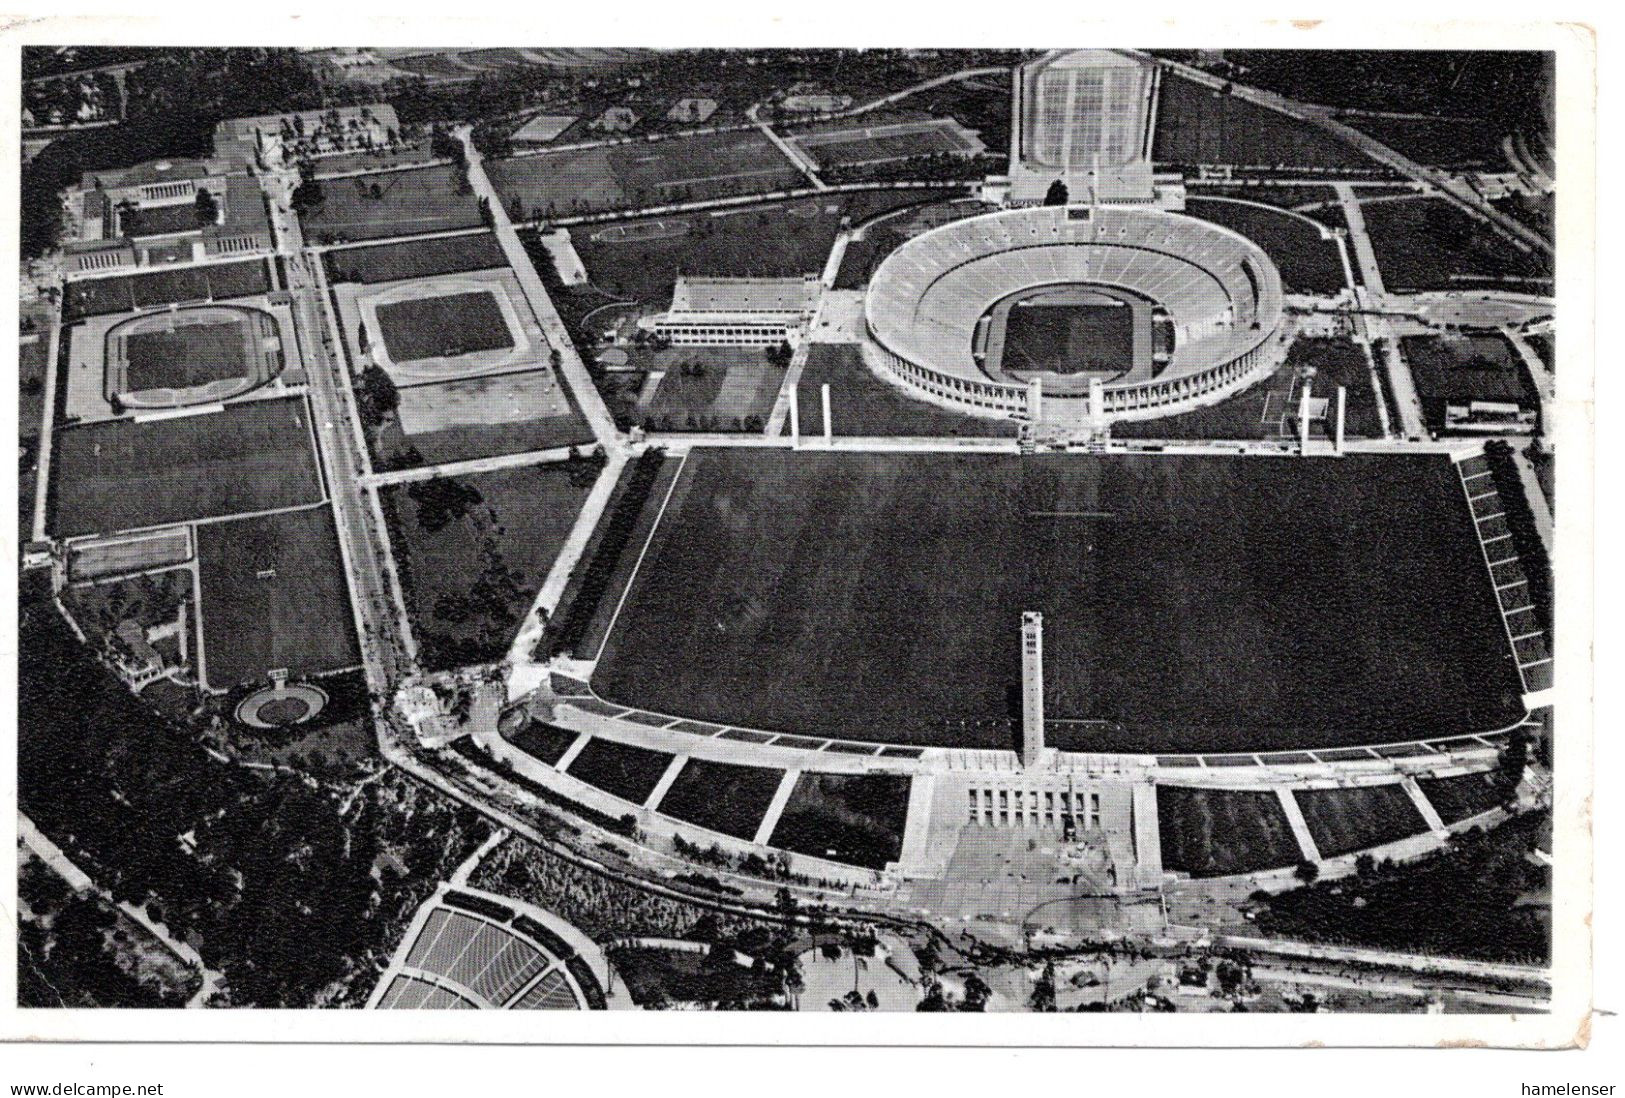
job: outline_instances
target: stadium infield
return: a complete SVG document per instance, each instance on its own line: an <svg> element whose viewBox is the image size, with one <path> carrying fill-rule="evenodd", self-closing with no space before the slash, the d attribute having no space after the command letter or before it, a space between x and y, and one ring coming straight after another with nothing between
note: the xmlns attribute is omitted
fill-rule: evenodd
<svg viewBox="0 0 1625 1098"><path fill-rule="evenodd" d="M310 504L323 498L306 406L302 398L243 402L219 412L143 422L116 420L64 429L55 436L50 531L56 537L69 537Z"/></svg>
<svg viewBox="0 0 1625 1098"><path fill-rule="evenodd" d="M183 329L141 332L126 337L129 362L129 387L134 390L161 388L184 388L242 376L247 373L247 352L241 322L195 324Z"/></svg>
<svg viewBox="0 0 1625 1098"><path fill-rule="evenodd" d="M511 348L514 344L507 322L493 295L486 291L463 292L416 298L377 306L377 320L386 346L392 359L397 362L451 357L483 351Z"/></svg>
<svg viewBox="0 0 1625 1098"><path fill-rule="evenodd" d="M1210 457L803 454L699 450L689 455L678 500L659 523L599 660L592 683L600 695L619 704L720 723L882 742L1008 748L1019 672L1018 621L1024 609L1045 612L1047 699L1051 745L1073 750L1147 752L1282 750L1367 744L1504 727L1522 715L1521 690L1452 465L1443 457L1356 457L1318 460Z"/></svg>

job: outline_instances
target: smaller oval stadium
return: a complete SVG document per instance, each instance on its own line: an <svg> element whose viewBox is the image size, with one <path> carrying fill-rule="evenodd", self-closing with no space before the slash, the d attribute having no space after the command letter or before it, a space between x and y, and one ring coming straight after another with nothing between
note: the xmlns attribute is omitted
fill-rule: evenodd
<svg viewBox="0 0 1625 1098"><path fill-rule="evenodd" d="M106 335L105 397L116 406L131 408L171 408L221 402L254 390L278 376L284 368L284 349L277 321L264 310L234 305L210 305L148 313L117 324Z"/></svg>

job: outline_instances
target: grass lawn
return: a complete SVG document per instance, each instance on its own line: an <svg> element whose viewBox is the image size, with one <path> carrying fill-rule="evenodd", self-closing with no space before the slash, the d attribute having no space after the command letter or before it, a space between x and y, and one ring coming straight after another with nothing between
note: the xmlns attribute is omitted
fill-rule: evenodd
<svg viewBox="0 0 1625 1098"><path fill-rule="evenodd" d="M1328 789L1294 790L1294 795L1321 857L1334 857L1394 841L1426 831L1427 825L1400 783Z"/></svg>
<svg viewBox="0 0 1625 1098"><path fill-rule="evenodd" d="M572 241L594 284L621 297L631 297L646 305L667 307L678 274L726 277L787 277L822 272L844 217L856 223L885 210L922 201L922 192L879 191L796 199L708 213L702 212L653 219L665 222L656 238L640 238L635 229L642 221L619 222L613 229L632 229L627 240L609 227L584 226L572 229Z"/></svg>
<svg viewBox="0 0 1625 1098"><path fill-rule="evenodd" d="M759 432L770 415L786 371L768 362L764 351L756 348L674 346L650 355L650 366L664 371L652 395L626 394L626 417L650 430L753 430Z"/></svg>
<svg viewBox="0 0 1625 1098"><path fill-rule="evenodd" d="M987 419L959 414L907 395L902 389L876 376L864 363L860 348L854 344L813 344L797 386L802 435L822 434L821 386L829 383L835 435L846 436L1016 437L1017 425L1014 421ZM782 433L790 433L787 419Z"/></svg>
<svg viewBox="0 0 1625 1098"><path fill-rule="evenodd" d="M580 658L596 659L618 607L620 596L637 566L676 479L683 460L652 449L627 464L548 624L543 646L551 654L570 650Z"/></svg>
<svg viewBox="0 0 1625 1098"><path fill-rule="evenodd" d="M525 418L512 418L516 408L544 411L539 402L525 405L525 394L538 380L539 372L490 376L411 387L401 391L402 409L385 414L381 422L365 430L375 468L381 472L569 446L590 445L594 440L591 429L566 388L562 391L570 410L565 414L538 414ZM401 422L401 411L414 408L447 411L482 407L493 410L483 421L466 421L435 429L406 433ZM519 404L504 406L501 401L511 398Z"/></svg>
<svg viewBox="0 0 1625 1098"><path fill-rule="evenodd" d="M1188 873L1195 877L1213 877L1281 868L1296 864L1302 856L1276 793L1158 785L1156 792L1163 868Z"/></svg>
<svg viewBox="0 0 1625 1098"><path fill-rule="evenodd" d="M692 453L596 670L598 693L626 705L722 723L864 740L1004 747L1009 693L1019 681L1017 622L1024 609L1045 612L1049 715L1104 724L1060 727L1056 744L1102 751L1289 750L1501 727L1523 712L1498 613L1453 468L1445 458L1384 456L1304 461L1219 457L1046 455L845 454L701 450Z"/></svg>
<svg viewBox="0 0 1625 1098"><path fill-rule="evenodd" d="M580 735L576 732L533 719L526 727L519 730L510 739L514 746L549 766L555 766Z"/></svg>
<svg viewBox="0 0 1625 1098"><path fill-rule="evenodd" d="M1453 824L1504 805L1508 799L1510 791L1498 771L1490 770L1444 778L1419 779L1417 783L1435 810L1446 824Z"/></svg>
<svg viewBox="0 0 1625 1098"><path fill-rule="evenodd" d="M1118 371L1134 361L1134 309L1118 301L1108 305L1078 304L1051 305L1040 302L1018 303L1008 312L1002 364L1006 370L1046 370L1066 374L1090 371Z"/></svg>
<svg viewBox="0 0 1625 1098"><path fill-rule="evenodd" d="M1504 288L1538 293L1551 291L1553 271L1550 256L1525 252L1470 214L1441 199L1362 202L1362 212L1384 283L1389 291Z"/></svg>
<svg viewBox="0 0 1625 1098"><path fill-rule="evenodd" d="M1346 388L1345 434L1352 438L1381 438L1381 422L1364 352L1350 340L1338 338L1299 338L1292 344L1285 363L1268 378L1220 402L1196 410L1154 419L1113 424L1112 437L1130 439L1251 439L1296 437L1296 404L1302 372L1314 369L1310 384L1312 394L1333 397L1338 386Z"/></svg>
<svg viewBox="0 0 1625 1098"><path fill-rule="evenodd" d="M333 282L359 282L367 284L426 278L438 275L503 267L507 265L505 255L491 232L330 251L323 253L328 279Z"/></svg>
<svg viewBox="0 0 1625 1098"><path fill-rule="evenodd" d="M1187 199L1185 213L1234 230L1260 246L1279 269L1284 291L1291 293L1332 294L1346 288L1345 274L1335 241L1322 238L1319 229L1294 213L1265 209L1237 201L1193 195Z"/></svg>
<svg viewBox="0 0 1625 1098"><path fill-rule="evenodd" d="M351 667L361 662L332 514L324 507L199 526L197 532L205 664L208 684L217 688L260 679L271 669L288 668L293 678Z"/></svg>
<svg viewBox="0 0 1625 1098"><path fill-rule="evenodd" d="M240 403L220 412L144 423L120 420L67 428L54 435L53 492L50 531L59 538L308 504L323 498L303 399Z"/></svg>
<svg viewBox="0 0 1625 1098"><path fill-rule="evenodd" d="M567 771L571 776L637 805L643 804L652 792L672 760L672 755L610 740L594 738L588 742L571 763Z"/></svg>
<svg viewBox="0 0 1625 1098"><path fill-rule="evenodd" d="M377 310L379 328L391 358L399 363L513 347L513 338L506 320L492 293L487 291L472 291L406 300L380 306Z"/></svg>
<svg viewBox="0 0 1625 1098"><path fill-rule="evenodd" d="M778 769L740 765L690 758L656 807L659 812L671 817L744 840L752 840L778 788L784 773Z"/></svg>
<svg viewBox="0 0 1625 1098"><path fill-rule="evenodd" d="M510 212L519 219L568 216L607 210L775 191L809 185L788 158L760 131L753 129L611 146L554 151L487 162L487 172Z"/></svg>
<svg viewBox="0 0 1625 1098"><path fill-rule="evenodd" d="M1310 169L1354 169L1375 174L1381 168L1352 147L1315 127L1168 73L1163 80L1157 111L1152 160L1158 164L1224 164L1249 167L1292 167Z"/></svg>
<svg viewBox="0 0 1625 1098"><path fill-rule="evenodd" d="M72 281L66 284L63 300L64 320L69 321L143 308L213 299L217 300L262 294L270 289L270 277L266 260L253 260L145 272L136 275Z"/></svg>
<svg viewBox="0 0 1625 1098"><path fill-rule="evenodd" d="M840 774L805 772L800 775L770 839L770 845L794 852L878 870L900 858L912 779L903 775L877 774Z"/></svg>
<svg viewBox="0 0 1625 1098"><path fill-rule="evenodd" d="M542 465L459 478L457 483L478 493L464 514L433 531L421 521L422 486L396 485L380 491L405 592L408 614L426 666L441 669L497 659L504 653L574 523L591 483L576 484L564 465Z"/></svg>
<svg viewBox="0 0 1625 1098"><path fill-rule="evenodd" d="M591 443L593 438L590 428L579 415L546 417L513 423L467 424L443 430L406 435L392 415L375 431L369 432L375 467L381 471L395 470ZM425 387L438 390L444 386Z"/></svg>
<svg viewBox="0 0 1625 1098"><path fill-rule="evenodd" d="M475 227L481 223L477 199L472 193L458 193L455 167L444 165L328 180L322 183L322 201L302 217L305 234L313 243L337 243ZM377 184L381 196L373 199L370 187Z"/></svg>
<svg viewBox="0 0 1625 1098"><path fill-rule="evenodd" d="M248 371L245 323L254 323L251 318L222 323L191 324L169 331L147 331L125 336L128 371L127 384L132 391L160 388L186 388L220 380L245 376Z"/></svg>

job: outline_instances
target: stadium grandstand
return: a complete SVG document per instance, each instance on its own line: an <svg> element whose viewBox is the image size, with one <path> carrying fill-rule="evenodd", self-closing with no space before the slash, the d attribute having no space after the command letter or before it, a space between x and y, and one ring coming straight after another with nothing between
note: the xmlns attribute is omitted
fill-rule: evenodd
<svg viewBox="0 0 1625 1098"><path fill-rule="evenodd" d="M816 311L820 290L819 277L813 274L799 278L710 278L678 277L669 310L649 320L653 330L674 344L765 347L776 345L800 333Z"/></svg>
<svg viewBox="0 0 1625 1098"><path fill-rule="evenodd" d="M557 918L525 904L470 889L443 887L416 915L390 965L375 988L369 1006L374 1009L485 1009L602 1010L619 1004L624 992L605 990L616 982L606 960L593 942Z"/></svg>
<svg viewBox="0 0 1625 1098"><path fill-rule="evenodd" d="M1113 420L1153 418L1212 402L1269 374L1285 351L1280 332L1283 302L1279 273L1264 252L1249 240L1219 226L1149 207L1044 206L998 212L954 222L915 237L886 258L871 281L865 303L870 367L922 398L980 416L1021 419L1050 428L1097 429ZM993 324L995 307L1026 292L1061 286L1120 291L1154 305L1136 324L1135 343L1120 365L1100 363L1096 354L1078 371L1049 369L1019 379L987 350L1005 341ZM1146 344L1158 337L1150 318L1160 313L1167 319L1161 352L1147 355Z"/></svg>

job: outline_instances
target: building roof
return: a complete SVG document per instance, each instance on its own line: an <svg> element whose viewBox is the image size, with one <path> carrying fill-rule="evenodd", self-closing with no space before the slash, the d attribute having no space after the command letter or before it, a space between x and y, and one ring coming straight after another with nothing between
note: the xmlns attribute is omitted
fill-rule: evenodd
<svg viewBox="0 0 1625 1098"><path fill-rule="evenodd" d="M126 168L84 173L81 182L84 188L113 189L187 180L197 180L229 174L232 169L228 161L214 158L178 158L149 161Z"/></svg>
<svg viewBox="0 0 1625 1098"><path fill-rule="evenodd" d="M775 313L799 315L813 312L818 299L819 283L815 275L798 278L735 278L679 277L673 293L670 313Z"/></svg>
<svg viewBox="0 0 1625 1098"><path fill-rule="evenodd" d="M246 176L233 176L228 179L224 207L224 220L219 227L221 231L232 232L268 228L268 218L262 193L256 181Z"/></svg>

